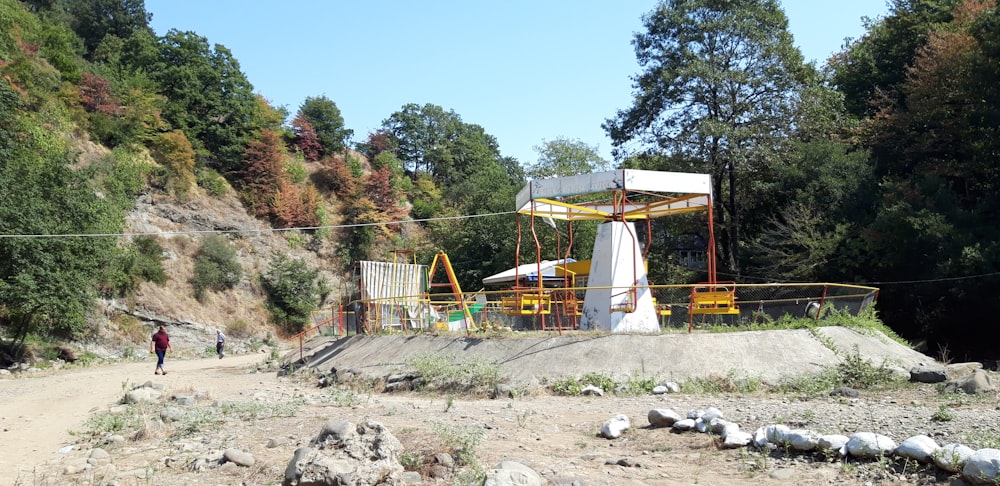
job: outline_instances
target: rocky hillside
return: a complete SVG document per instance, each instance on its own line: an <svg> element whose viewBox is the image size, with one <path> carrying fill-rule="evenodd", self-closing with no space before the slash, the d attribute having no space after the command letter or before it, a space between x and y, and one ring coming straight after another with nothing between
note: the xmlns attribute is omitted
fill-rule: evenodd
<svg viewBox="0 0 1000 486"><path fill-rule="evenodd" d="M259 283L259 275L267 269L273 254L282 253L292 258L304 260L312 268L319 268L333 290L328 300L338 303L344 277L333 270L343 267L328 243L314 244L307 235L272 230L266 223L248 214L232 190L220 198L209 197L198 190L182 202L162 192L152 191L139 198L127 221L126 233L156 235L165 252L164 269L169 279L163 286L145 281L133 297L102 301L103 313L96 324L99 333L85 347L105 356L117 356L127 352L128 347L142 349L156 325L167 324L177 348L199 352L212 345L216 328L228 333L234 346L275 335L264 306L264 296ZM237 259L243 270L243 277L234 289L221 292L209 292L203 303L196 300L190 280L200 239L209 234L225 234L236 248Z"/></svg>

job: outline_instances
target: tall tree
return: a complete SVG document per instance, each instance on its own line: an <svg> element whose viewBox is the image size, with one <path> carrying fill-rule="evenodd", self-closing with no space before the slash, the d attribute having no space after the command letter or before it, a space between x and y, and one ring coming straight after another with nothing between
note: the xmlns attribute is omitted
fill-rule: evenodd
<svg viewBox="0 0 1000 486"><path fill-rule="evenodd" d="M433 173L433 159L442 157L437 153L454 139L462 120L454 111L445 111L442 107L431 104L419 105L411 103L406 105L382 122L383 131L392 135L398 158L404 162L404 167L414 173L420 172Z"/></svg>
<svg viewBox="0 0 1000 486"><path fill-rule="evenodd" d="M867 126L865 142L871 147L881 196L872 221L865 230L865 242L871 254L865 268L881 280L926 281L919 286L888 288L880 294L880 301L891 310L886 320L903 334L927 337L929 342L962 349L974 357L988 357L993 348L975 337L983 331L979 325L1000 310L994 295L1000 290L1000 278L958 281L954 277L995 274L1000 268L1000 231L995 223L1000 208L1000 174L995 155L999 146L996 125L999 101L995 94L997 56L990 46L999 39L994 29L1000 14L993 0L961 0L948 12L951 22L933 25L924 35L926 42L917 52L898 89L899 100L886 100Z"/></svg>
<svg viewBox="0 0 1000 486"><path fill-rule="evenodd" d="M298 115L310 123L322 147L325 155L339 154L347 148L349 140L353 135L353 130L345 128L345 123L340 111L334 102L325 96L307 97L299 109Z"/></svg>
<svg viewBox="0 0 1000 486"><path fill-rule="evenodd" d="M610 164L601 157L596 148L588 145L582 141L560 137L554 140L544 141L541 145L533 147L538 154L538 159L536 163L529 166L526 171L527 176L536 179L551 177L560 177L606 171Z"/></svg>
<svg viewBox="0 0 1000 486"><path fill-rule="evenodd" d="M134 173L112 164L99 164L111 170L102 174L75 169L65 140L30 116L23 116L24 104L7 79L0 79L0 234L8 236L0 239L0 324L18 344L29 334L70 337L82 330L93 304L102 270L115 257L115 239L103 237L59 236L68 235L117 233L122 230L125 212L129 206L139 179ZM46 237L17 237L17 235L50 235Z"/></svg>
<svg viewBox="0 0 1000 486"><path fill-rule="evenodd" d="M613 141L616 157L624 158L632 152L663 153L691 161L701 161L695 168L712 174L715 214L722 227L720 242L725 263L733 271L739 272L741 199L753 197L747 193L750 184L761 176L781 153L791 127L789 121L800 89L803 64L801 53L794 47L785 16L777 0L665 0L643 18L646 31L636 34L633 43L642 72L634 78L635 100L631 108L620 111L603 125Z"/></svg>
<svg viewBox="0 0 1000 486"><path fill-rule="evenodd" d="M878 109L877 104L886 100L898 103L901 95L899 88L906 78L906 68L912 64L919 48L925 44L928 32L933 25L950 21L952 6L959 0L890 0L889 13L884 19L868 20L867 31L861 38L851 41L844 50L831 58L831 65L834 69L833 83L844 94L847 108L854 115L872 116Z"/></svg>
<svg viewBox="0 0 1000 486"><path fill-rule="evenodd" d="M248 141L261 127L256 123L262 121L257 112L257 100L251 84L240 70L239 64L228 49L218 44L211 48L206 39L193 33L170 30L159 42L159 57L149 70L150 76L158 83L168 100L163 110L163 116L173 127L183 130L200 156L207 159L207 165L226 173L238 170Z"/></svg>
<svg viewBox="0 0 1000 486"><path fill-rule="evenodd" d="M65 7L70 16L72 27L83 40L87 53L91 53L107 35L112 35L122 38L127 38L134 32L138 30L149 30L149 23L152 19L152 14L145 10L144 0L66 0Z"/></svg>

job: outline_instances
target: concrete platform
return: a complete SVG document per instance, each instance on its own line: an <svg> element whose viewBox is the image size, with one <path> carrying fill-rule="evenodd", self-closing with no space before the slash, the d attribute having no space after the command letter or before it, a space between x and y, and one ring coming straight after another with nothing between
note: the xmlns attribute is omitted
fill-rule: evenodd
<svg viewBox="0 0 1000 486"><path fill-rule="evenodd" d="M918 363L934 363L934 359L892 340L877 331L867 335L845 327L820 327L816 336L809 330L750 331L729 333L597 334L590 332L502 337L483 337L459 335L415 335L353 336L345 338L316 338L307 343L301 360L297 351L285 357L289 361L302 361L308 366L321 371L352 369L367 376L378 377L407 370L408 358L427 353L449 356L457 363L485 360L499 364L501 374L515 383L527 383L544 377L550 380L593 372L615 377L637 376L679 381L693 377L734 374L739 377L758 378L768 383L775 383L792 376L815 373L840 362L841 358L833 349L840 350L840 355L850 354L856 348L861 355L876 365L886 364L904 373Z"/></svg>

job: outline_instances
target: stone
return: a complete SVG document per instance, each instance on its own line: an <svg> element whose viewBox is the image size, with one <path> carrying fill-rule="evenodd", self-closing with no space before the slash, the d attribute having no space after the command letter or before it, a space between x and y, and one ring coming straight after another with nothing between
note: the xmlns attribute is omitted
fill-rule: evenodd
<svg viewBox="0 0 1000 486"><path fill-rule="evenodd" d="M910 369L910 381L924 383L937 383L947 381L947 374L945 368L941 365L920 363Z"/></svg>
<svg viewBox="0 0 1000 486"><path fill-rule="evenodd" d="M940 447L933 439L925 435L916 435L905 440L896 448L895 455L906 458L912 459L922 463L927 463L931 462L933 455Z"/></svg>
<svg viewBox="0 0 1000 486"><path fill-rule="evenodd" d="M847 452L853 457L863 459L871 459L890 454L896 447L896 443L889 437L879 434L868 432L860 432L852 435L846 445Z"/></svg>
<svg viewBox="0 0 1000 486"><path fill-rule="evenodd" d="M977 451L970 457L966 461L962 471L963 478L973 484L981 484L996 485L1000 480L1000 450L991 448L985 448Z"/></svg>
<svg viewBox="0 0 1000 486"><path fill-rule="evenodd" d="M651 427L669 427L681 419L680 415L670 409L651 409L647 415L647 419Z"/></svg>
<svg viewBox="0 0 1000 486"><path fill-rule="evenodd" d="M753 440L753 436L746 432L737 430L726 434L723 439L723 448L728 449L743 447L749 444Z"/></svg>
<svg viewBox="0 0 1000 486"><path fill-rule="evenodd" d="M840 396L850 398L856 398L860 395L859 391L853 388L847 387L840 387L833 390L828 394L831 396Z"/></svg>
<svg viewBox="0 0 1000 486"><path fill-rule="evenodd" d="M967 394L992 393L997 390L987 372L983 370L975 370L972 374L960 379L949 381L944 388L944 393L956 393L961 391Z"/></svg>
<svg viewBox="0 0 1000 486"><path fill-rule="evenodd" d="M106 465L111 463L111 457L109 453L103 449L99 448L94 448L91 452L89 456L88 462L96 466L101 466Z"/></svg>
<svg viewBox="0 0 1000 486"><path fill-rule="evenodd" d="M482 486L541 486L543 483L540 475L529 467L517 462L511 461L503 461L488 472Z"/></svg>
<svg viewBox="0 0 1000 486"><path fill-rule="evenodd" d="M983 364L979 362L966 362L962 363L953 363L944 366L949 380L954 380L963 378L974 373L975 371L983 369Z"/></svg>
<svg viewBox="0 0 1000 486"><path fill-rule="evenodd" d="M233 448L229 448L224 451L223 455L223 459L227 462L235 463L237 466L249 467L254 465L255 461L254 457L249 453Z"/></svg>
<svg viewBox="0 0 1000 486"><path fill-rule="evenodd" d="M185 415L184 411L176 407L166 407L160 411L159 415L161 420L166 423L181 421Z"/></svg>
<svg viewBox="0 0 1000 486"><path fill-rule="evenodd" d="M630 428L630 421L627 415L619 414L608 420L602 425L601 432L601 436L607 438L612 439L620 437L624 431Z"/></svg>
<svg viewBox="0 0 1000 486"><path fill-rule="evenodd" d="M792 430L785 425L780 424L776 424L765 427L765 432L767 440L770 443L781 446L787 443L786 435Z"/></svg>
<svg viewBox="0 0 1000 486"><path fill-rule="evenodd" d="M800 429L794 429L787 433L785 436L787 443L791 449L802 452L807 452L812 451L818 448L820 435L817 433L810 430Z"/></svg>
<svg viewBox="0 0 1000 486"><path fill-rule="evenodd" d="M946 471L954 473L962 471L967 460L973 455L975 451L968 447L957 443L951 443L943 446L935 451L932 455L932 460L937 467Z"/></svg>
<svg viewBox="0 0 1000 486"><path fill-rule="evenodd" d="M846 445L850 439L849 437L839 434L829 434L825 435L821 435L817 443L817 448L822 451L837 451L841 456L846 455Z"/></svg>

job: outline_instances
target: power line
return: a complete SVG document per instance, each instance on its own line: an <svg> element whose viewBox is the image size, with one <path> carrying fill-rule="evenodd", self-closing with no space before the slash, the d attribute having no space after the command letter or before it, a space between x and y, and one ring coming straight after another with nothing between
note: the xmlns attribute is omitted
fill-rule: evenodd
<svg viewBox="0 0 1000 486"><path fill-rule="evenodd" d="M316 226L278 228L256 229L204 230L122 233L88 233L66 234L0 234L0 238L53 238L100 237L168 236L199 234L267 233L288 231L309 230L337 229L395 225L411 223L470 219L514 214L515 211L489 213L433 218L416 219L401 221Z"/></svg>
<svg viewBox="0 0 1000 486"><path fill-rule="evenodd" d="M911 280L889 281L861 282L851 282L849 283L855 285L872 286L905 285L922 284L966 280L1000 276L1000 272L993 272L983 274L954 277L945 277L933 279ZM788 283L813 283L803 281L779 279L772 279L743 275L739 275L722 272L717 271L717 274L732 277L737 277L743 279L764 281L765 282Z"/></svg>

